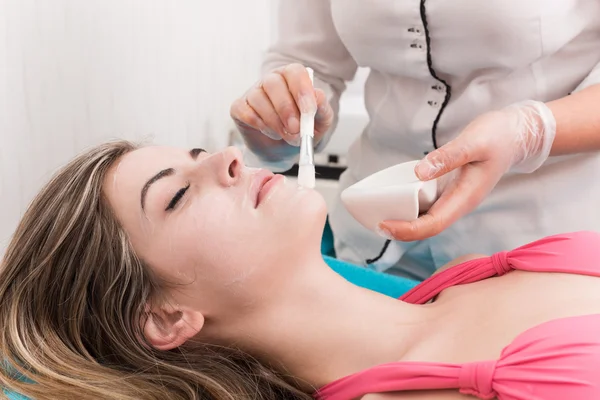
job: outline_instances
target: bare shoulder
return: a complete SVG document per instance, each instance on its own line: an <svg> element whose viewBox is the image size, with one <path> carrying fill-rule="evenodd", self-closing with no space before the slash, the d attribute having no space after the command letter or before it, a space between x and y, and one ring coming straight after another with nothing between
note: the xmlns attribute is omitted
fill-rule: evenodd
<svg viewBox="0 0 600 400"><path fill-rule="evenodd" d="M439 391L421 391L401 392L397 392L381 394L370 394L363 396L361 400L465 400L472 399L472 397L466 396L461 394L457 391L451 390L441 390Z"/></svg>

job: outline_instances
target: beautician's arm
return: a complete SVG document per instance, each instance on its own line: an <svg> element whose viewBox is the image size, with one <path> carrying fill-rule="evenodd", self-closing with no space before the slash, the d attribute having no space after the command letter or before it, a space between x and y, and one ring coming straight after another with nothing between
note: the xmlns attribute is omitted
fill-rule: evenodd
<svg viewBox="0 0 600 400"><path fill-rule="evenodd" d="M570 95L546 104L538 101L526 101L512 105L502 110L486 113L476 118L453 140L427 155L416 167L415 172L421 180L434 179L453 171L454 177L442 190L440 197L427 212L414 221L383 221L380 225L380 230L386 237L404 241L422 240L437 235L480 204L506 172L531 173L541 166L548 156L600 151L600 85L596 79L593 84L585 85ZM589 78L599 78L600 72L595 71Z"/></svg>
<svg viewBox="0 0 600 400"><path fill-rule="evenodd" d="M550 154L555 156L576 153L596 151L600 151L600 84L596 84L573 94L551 102L547 103L548 108L551 110L555 118L557 128L554 143Z"/></svg>

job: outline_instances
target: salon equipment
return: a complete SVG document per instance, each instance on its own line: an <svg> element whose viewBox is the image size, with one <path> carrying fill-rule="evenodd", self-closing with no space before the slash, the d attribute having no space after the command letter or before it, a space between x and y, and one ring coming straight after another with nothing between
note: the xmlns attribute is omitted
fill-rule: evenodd
<svg viewBox="0 0 600 400"><path fill-rule="evenodd" d="M387 220L413 221L422 213L428 210L437 198L437 180L425 181L419 180L414 171L417 161L411 161L396 165L375 173L367 177L344 190L341 195L341 200L348 211L358 222L371 231L376 232L379 224Z"/></svg>

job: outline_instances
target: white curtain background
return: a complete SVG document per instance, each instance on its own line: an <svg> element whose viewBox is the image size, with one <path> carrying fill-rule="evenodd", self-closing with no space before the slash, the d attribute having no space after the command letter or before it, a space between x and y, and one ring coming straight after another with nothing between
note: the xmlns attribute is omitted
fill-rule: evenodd
<svg viewBox="0 0 600 400"><path fill-rule="evenodd" d="M157 143L188 146L197 145L213 150L227 145L230 127L229 107L232 100L243 93L257 78L260 60L272 36L274 0L0 0L0 257L27 204L55 169L86 147L117 137L150 140Z"/></svg>

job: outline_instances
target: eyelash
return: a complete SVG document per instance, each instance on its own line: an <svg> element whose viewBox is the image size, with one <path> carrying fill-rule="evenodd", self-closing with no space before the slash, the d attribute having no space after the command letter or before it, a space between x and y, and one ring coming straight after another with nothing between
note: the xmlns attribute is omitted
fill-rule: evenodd
<svg viewBox="0 0 600 400"><path fill-rule="evenodd" d="M185 194L190 186L189 182L185 187L180 189L174 196L169 203L165 210L166 211L170 211L174 209L177 204Z"/></svg>

